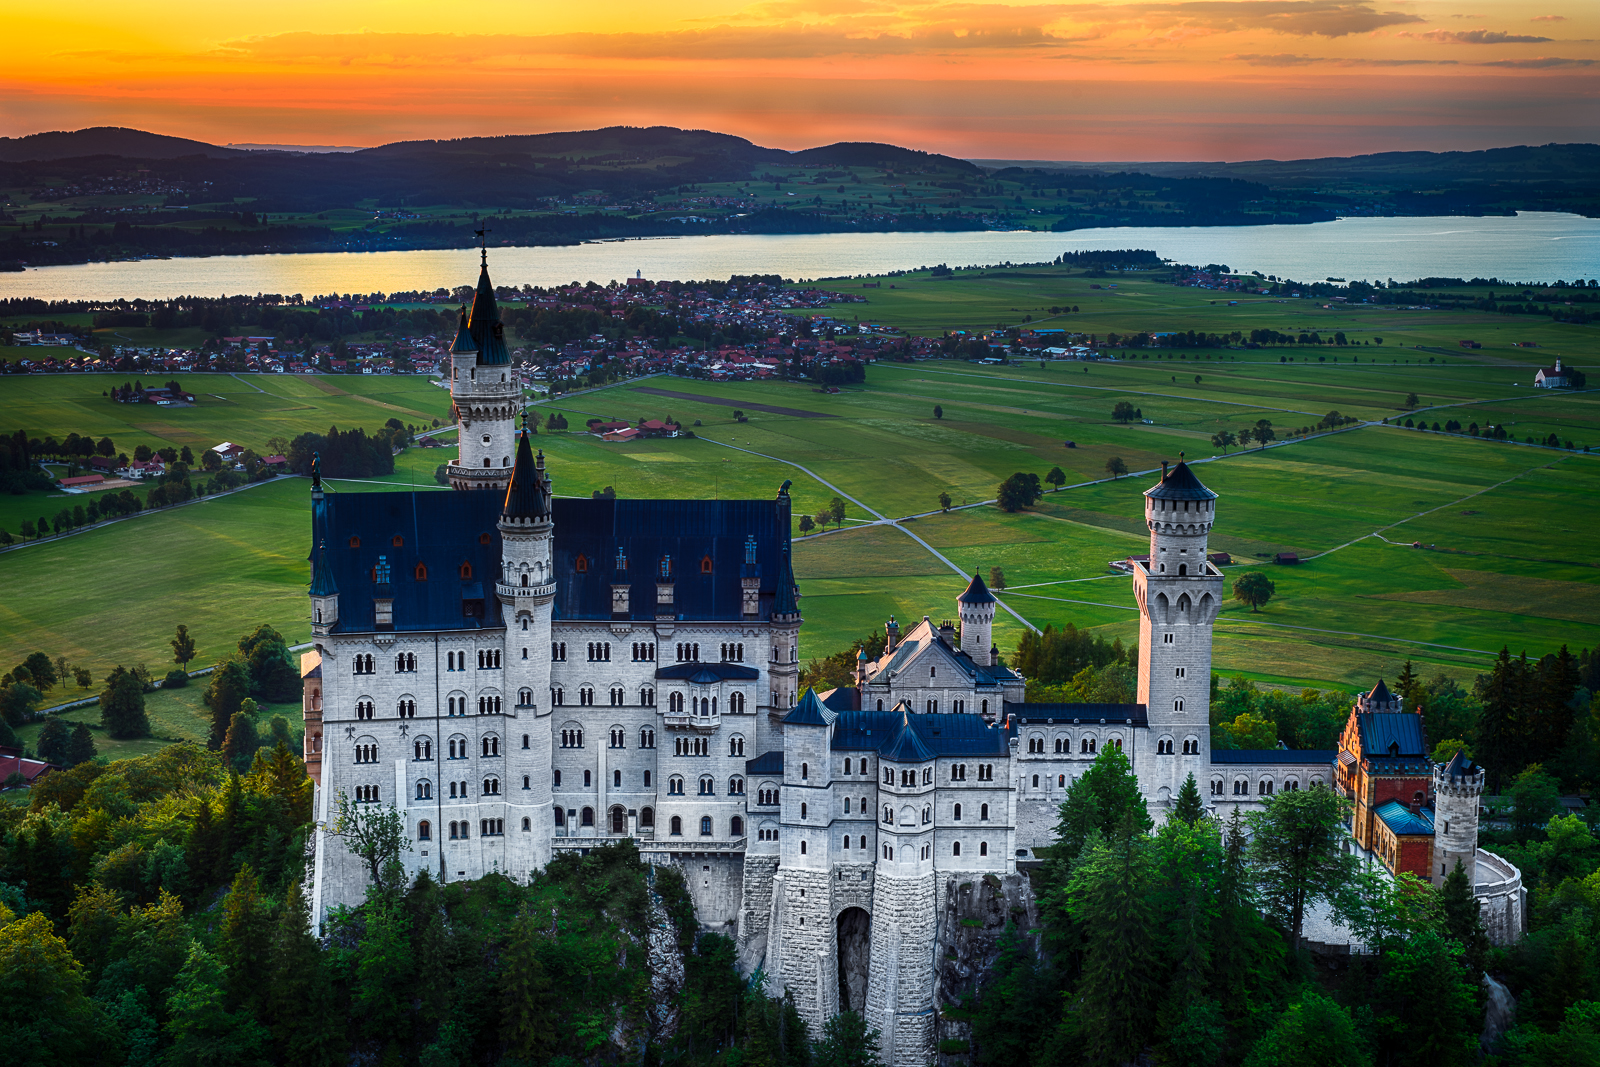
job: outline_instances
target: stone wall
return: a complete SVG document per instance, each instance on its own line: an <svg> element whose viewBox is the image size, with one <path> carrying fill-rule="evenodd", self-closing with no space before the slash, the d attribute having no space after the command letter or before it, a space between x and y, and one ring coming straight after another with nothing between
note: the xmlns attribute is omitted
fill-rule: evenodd
<svg viewBox="0 0 1600 1067"><path fill-rule="evenodd" d="M1029 876L1015 873L999 876L992 874L952 875L938 883L938 929L934 981L935 1007L939 1010L934 1040L971 1041L970 1024L960 1011L952 1012L992 968L999 956L999 939L1009 922L1036 942L1038 930L1038 910Z"/></svg>
<svg viewBox="0 0 1600 1067"><path fill-rule="evenodd" d="M934 1031L933 970L938 921L934 875L905 878L885 877L881 872L875 880L871 938L871 962L866 1011L868 1023L882 1034L882 1061L889 1067L923 1067L935 1056Z"/></svg>
<svg viewBox="0 0 1600 1067"><path fill-rule="evenodd" d="M745 855L740 889L741 901L737 924L740 973L747 976L765 965L773 899L774 882L779 858L775 855Z"/></svg>

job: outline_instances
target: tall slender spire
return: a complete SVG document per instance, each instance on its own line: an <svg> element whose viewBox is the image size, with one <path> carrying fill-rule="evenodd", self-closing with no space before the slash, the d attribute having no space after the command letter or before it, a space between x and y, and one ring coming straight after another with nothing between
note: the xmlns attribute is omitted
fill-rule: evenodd
<svg viewBox="0 0 1600 1067"><path fill-rule="evenodd" d="M507 489L502 516L504 520L535 521L547 518L550 513L549 496L543 475L543 461L542 450L536 460L533 454L526 412L524 412L524 425L519 435L515 461L510 482Z"/></svg>
<svg viewBox="0 0 1600 1067"><path fill-rule="evenodd" d="M479 354L478 365L504 365L510 362L509 352L504 342L503 326L500 322L494 289L487 270L486 244L482 250L483 260L467 323L467 328Z"/></svg>
<svg viewBox="0 0 1600 1067"><path fill-rule="evenodd" d="M309 596L332 596L337 594L338 590L326 558L326 542L324 538L319 544L313 567L312 581L310 585Z"/></svg>
<svg viewBox="0 0 1600 1067"><path fill-rule="evenodd" d="M788 492L791 482L786 480L780 488L775 504L779 529L779 565L772 611L773 616L791 616L799 614L791 557L791 536L790 515L791 499Z"/></svg>

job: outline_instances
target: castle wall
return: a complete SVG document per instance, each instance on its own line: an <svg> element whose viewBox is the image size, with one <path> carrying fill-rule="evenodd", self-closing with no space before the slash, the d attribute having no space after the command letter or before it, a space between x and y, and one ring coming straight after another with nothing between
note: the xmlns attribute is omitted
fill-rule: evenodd
<svg viewBox="0 0 1600 1067"><path fill-rule="evenodd" d="M880 873L876 879L871 940L871 963L867 999L867 1021L882 1034L881 1056L892 1067L926 1064L934 1059L934 953L937 937L938 913L936 906L935 877L930 874L907 878L887 877Z"/></svg>

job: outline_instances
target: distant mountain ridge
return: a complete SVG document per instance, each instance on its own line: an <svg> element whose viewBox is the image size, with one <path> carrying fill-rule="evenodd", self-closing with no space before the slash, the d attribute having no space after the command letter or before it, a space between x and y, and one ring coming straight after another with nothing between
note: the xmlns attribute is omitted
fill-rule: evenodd
<svg viewBox="0 0 1600 1067"><path fill-rule="evenodd" d="M44 132L15 138L0 138L0 161L11 162L47 161L105 155L137 159L172 159L190 156L234 157L245 153L204 142L121 127L94 127L75 131Z"/></svg>

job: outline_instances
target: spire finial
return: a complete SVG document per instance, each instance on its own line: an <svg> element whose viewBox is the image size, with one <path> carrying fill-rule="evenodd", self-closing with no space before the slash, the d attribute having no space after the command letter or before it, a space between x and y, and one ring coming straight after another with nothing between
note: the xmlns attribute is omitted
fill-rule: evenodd
<svg viewBox="0 0 1600 1067"><path fill-rule="evenodd" d="M1183 462L1186 454L1184 451L1180 451L1179 455L1180 457L1180 463Z"/></svg>
<svg viewBox="0 0 1600 1067"><path fill-rule="evenodd" d="M312 492L319 492L323 489L320 471L320 452L313 452L311 468L312 486Z"/></svg>
<svg viewBox="0 0 1600 1067"><path fill-rule="evenodd" d="M486 240L486 235L491 229L486 225L473 231L480 240L481 262L481 267L485 272L487 267Z"/></svg>

